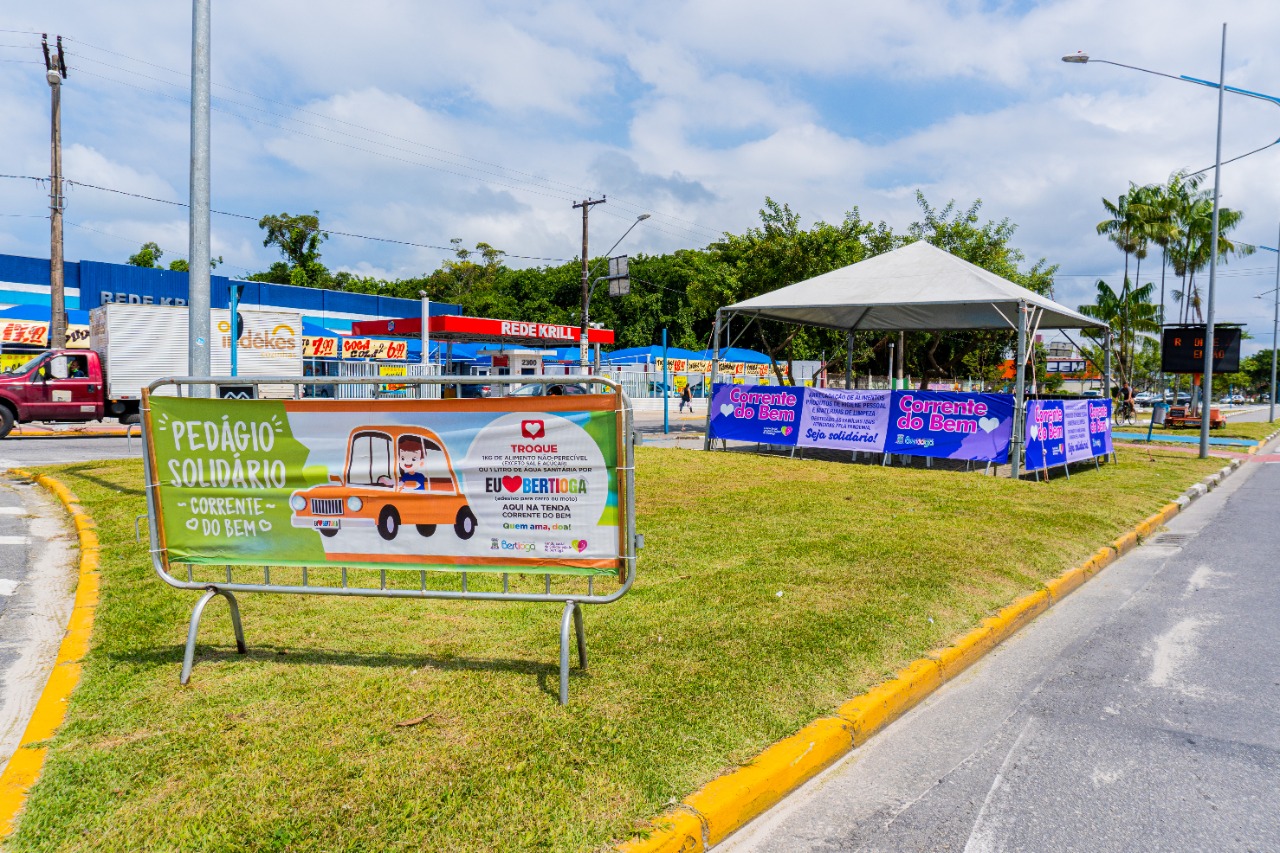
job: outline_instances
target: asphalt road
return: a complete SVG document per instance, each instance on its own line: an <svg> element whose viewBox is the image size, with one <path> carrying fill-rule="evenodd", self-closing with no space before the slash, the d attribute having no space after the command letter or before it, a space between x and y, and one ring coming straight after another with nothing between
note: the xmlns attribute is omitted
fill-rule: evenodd
<svg viewBox="0 0 1280 853"><path fill-rule="evenodd" d="M141 457L141 440L136 436L130 440L123 437L81 437L31 438L9 437L0 440L0 471L8 468L50 464L59 464L113 458Z"/></svg>
<svg viewBox="0 0 1280 853"><path fill-rule="evenodd" d="M1280 564L1280 459L1255 459L1171 522L1166 533L1126 556L903 718L717 849L737 853L772 851L1280 851Z"/></svg>
<svg viewBox="0 0 1280 853"><path fill-rule="evenodd" d="M52 665L71 610L74 585L72 566L72 536L59 505L38 487L0 480L0 766L4 765L16 747Z"/></svg>

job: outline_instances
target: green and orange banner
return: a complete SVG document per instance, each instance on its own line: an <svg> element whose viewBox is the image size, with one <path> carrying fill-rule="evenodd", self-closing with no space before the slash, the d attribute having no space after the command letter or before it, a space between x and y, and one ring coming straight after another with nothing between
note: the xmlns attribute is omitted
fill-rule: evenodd
<svg viewBox="0 0 1280 853"><path fill-rule="evenodd" d="M618 400L611 394L526 399L424 400L229 400L150 396L146 427L153 483L158 493L159 525L169 563L274 566L327 566L584 574L615 574L624 563L623 517L619 510L619 455Z"/></svg>

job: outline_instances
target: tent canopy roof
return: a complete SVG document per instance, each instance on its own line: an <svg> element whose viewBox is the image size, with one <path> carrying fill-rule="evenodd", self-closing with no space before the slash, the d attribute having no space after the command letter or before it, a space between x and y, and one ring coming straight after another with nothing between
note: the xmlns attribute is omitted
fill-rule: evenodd
<svg viewBox="0 0 1280 853"><path fill-rule="evenodd" d="M1105 323L1085 316L925 242L918 242L729 306L729 311L763 318L850 331L855 330L915 331L926 330L1015 329L1019 301L1038 311L1032 322L1042 328L1072 328L1105 327Z"/></svg>

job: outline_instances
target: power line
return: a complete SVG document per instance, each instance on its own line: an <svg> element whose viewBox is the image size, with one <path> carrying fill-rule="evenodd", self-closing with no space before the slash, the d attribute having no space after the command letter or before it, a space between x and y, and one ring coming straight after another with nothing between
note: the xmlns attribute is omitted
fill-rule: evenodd
<svg viewBox="0 0 1280 853"><path fill-rule="evenodd" d="M214 83L216 87L248 96L285 107L293 111L313 116L324 120L325 125L317 125L289 116L281 115L254 105L223 98L221 100L306 126L319 128L328 133L333 133L401 151L406 150L382 142L381 138L390 139L446 155L457 160L464 160L501 170L500 174L444 160L439 161L460 168L468 169L481 174L488 174L526 184L531 183L544 189L562 188L573 195L561 197L561 200L571 200L582 195L584 190L580 187L535 174L515 169L495 163L455 152L415 140L402 137L342 119L296 106L283 101L227 85ZM706 234L711 235L711 239L718 239L723 232L686 219L655 211L655 215L675 223L674 227L687 233L691 236L697 235L695 229L705 233L697 238L704 239ZM187 79L189 74L75 39L76 44ZM126 68L81 55L82 59L163 84L177 86L179 84L157 78ZM337 131L330 126L335 123L376 135L380 139L371 139ZM615 197L620 206L632 207L637 210L647 210L646 206L636 205ZM527 192L536 192L528 187L514 187L509 184L498 185ZM474 175L440 170L459 177L475 179ZM127 85L131 84L102 75L94 74L100 78ZM174 97L163 93L134 86L137 88L166 97ZM377 155L381 152L348 146ZM660 228L656 228L661 232L673 237L678 236ZM425 163L414 163L431 168L438 168ZM255 121L247 116L239 115L242 119ZM286 131L290 129L264 123ZM335 141L319 137L334 144L342 144ZM220 110L233 115L238 115L226 110ZM405 151L421 156L418 152Z"/></svg>
<svg viewBox="0 0 1280 853"><path fill-rule="evenodd" d="M431 169L466 179L475 179L475 176L417 160L398 157L383 151L362 147L324 136L305 132L226 109L212 106L213 110L238 118L308 138L398 161ZM189 103L189 99L160 92L104 75L80 69L79 73L127 86L152 94L176 100L182 103ZM551 198L561 201L568 201L572 198L567 195L553 195L527 187L495 181L488 181L492 185ZM276 115L260 108L248 107L272 115ZM385 146L395 150L405 150L392 146ZM334 131L340 135L351 136ZM412 154L416 152L404 152Z"/></svg>
<svg viewBox="0 0 1280 853"><path fill-rule="evenodd" d="M335 117L300 107L250 91L215 83L217 87L279 105L294 111L317 117L325 121L326 125L315 125L287 116L283 116L253 105L222 98L226 102L275 115L283 119L329 130L328 124L336 123L454 157L499 169L506 173L523 176L539 183L558 185L575 195L582 193L582 189L531 173L520 171L498 164L454 152L411 139L394 135ZM174 70L89 44L77 41L79 44L189 79L189 73ZM82 57L88 61L168 85L180 85L163 79L148 76L124 67L112 65L90 57ZM369 142L382 143L362 137L355 137Z"/></svg>
<svg viewBox="0 0 1280 853"><path fill-rule="evenodd" d="M442 246L348 232L322 227L317 230L330 234L354 238L443 251L453 254L457 248L453 246ZM66 178L65 183L69 185L87 188L152 202L185 208L190 207L188 203L154 197L139 193L110 188ZM543 261L554 263L565 263L572 259L529 256L503 252L503 256L523 260ZM211 210L211 213L234 218L259 222L261 217L220 210ZM0 178L27 179L41 181L46 179L33 176L0 174Z"/></svg>
<svg viewBox="0 0 1280 853"><path fill-rule="evenodd" d="M91 232L124 242L136 246L145 245L146 242L155 242L153 241L142 241L125 237L109 232L64 219L65 224L69 225L78 229ZM223 262L219 266L226 266L232 269L239 270L249 275L255 274L255 271L245 267L233 264ZM162 254L169 250L159 247Z"/></svg>

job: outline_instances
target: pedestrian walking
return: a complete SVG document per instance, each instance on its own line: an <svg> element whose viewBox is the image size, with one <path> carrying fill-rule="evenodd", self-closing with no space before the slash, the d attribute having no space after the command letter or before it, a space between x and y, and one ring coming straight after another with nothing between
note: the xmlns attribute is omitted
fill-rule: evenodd
<svg viewBox="0 0 1280 853"><path fill-rule="evenodd" d="M692 396L690 386L686 384L681 390L679 411L683 414L686 404L692 414L693 411L692 402Z"/></svg>

